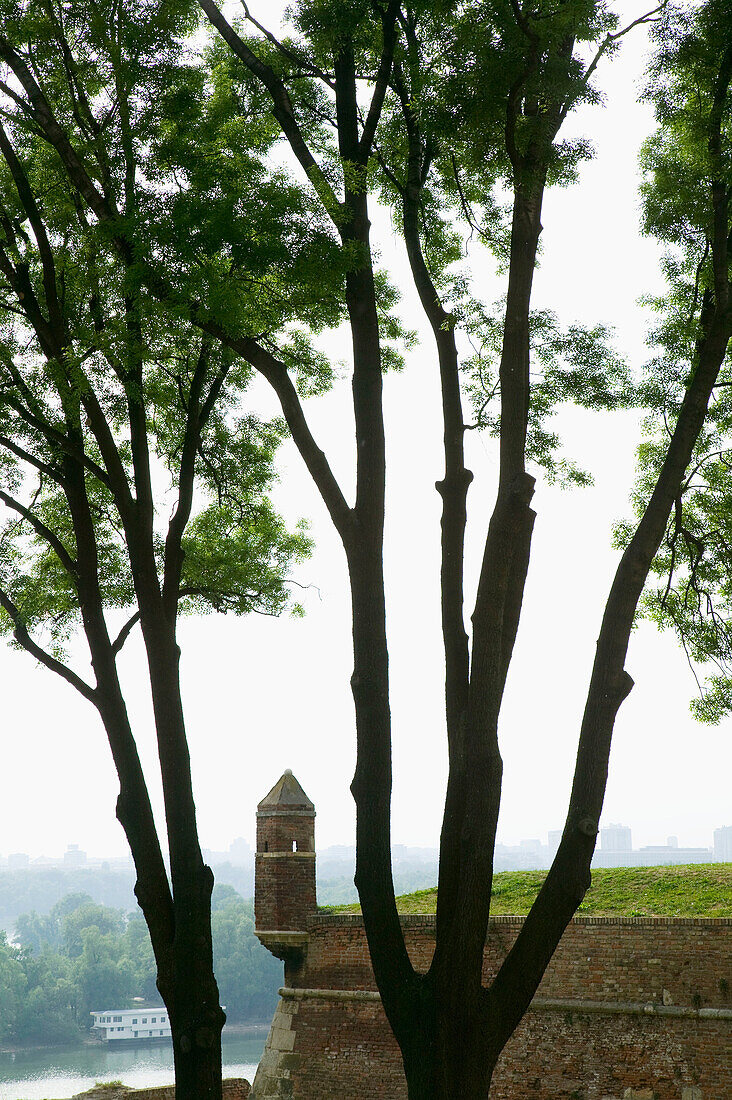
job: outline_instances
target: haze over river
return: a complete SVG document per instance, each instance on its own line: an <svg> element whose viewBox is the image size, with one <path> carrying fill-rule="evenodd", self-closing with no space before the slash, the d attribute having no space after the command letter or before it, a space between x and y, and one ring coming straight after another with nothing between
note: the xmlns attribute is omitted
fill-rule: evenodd
<svg viewBox="0 0 732 1100"><path fill-rule="evenodd" d="M121 1080L124 1084L139 1088L169 1084L174 1082L172 1046L168 1043L124 1048L110 1048L100 1043L72 1048L56 1047L0 1054L0 1100L65 1100L101 1081ZM223 1077L243 1077L252 1082L264 1045L267 1032L263 1029L262 1034L254 1036L223 1035Z"/></svg>

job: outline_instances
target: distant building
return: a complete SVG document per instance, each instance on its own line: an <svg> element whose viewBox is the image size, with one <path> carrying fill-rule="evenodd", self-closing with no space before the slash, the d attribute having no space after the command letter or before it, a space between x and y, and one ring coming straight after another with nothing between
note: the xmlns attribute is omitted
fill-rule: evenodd
<svg viewBox="0 0 732 1100"><path fill-rule="evenodd" d="M611 824L600 829L602 851L623 852L630 852L632 849L632 836L630 827L619 824Z"/></svg>
<svg viewBox="0 0 732 1100"><path fill-rule="evenodd" d="M253 862L253 854L250 845L246 839L238 836L229 846L229 855L231 863L235 865L246 865Z"/></svg>
<svg viewBox="0 0 732 1100"><path fill-rule="evenodd" d="M94 1019L92 1030L101 1040L108 1043L163 1040L171 1038L171 1029L167 1009L163 1006L137 1007L130 1009L116 1009L90 1013Z"/></svg>
<svg viewBox="0 0 732 1100"><path fill-rule="evenodd" d="M700 863L711 862L713 858L713 852L711 848L680 848L677 844L655 845L645 846L633 853L635 863L645 866ZM671 841L676 838L667 838Z"/></svg>
<svg viewBox="0 0 732 1100"><path fill-rule="evenodd" d="M28 854L24 853L13 853L8 855L8 868L12 870L15 869L27 868L30 863L30 858Z"/></svg>
<svg viewBox="0 0 732 1100"><path fill-rule="evenodd" d="M714 830L714 857L716 861L725 862L732 862L732 826L727 826Z"/></svg>
<svg viewBox="0 0 732 1100"><path fill-rule="evenodd" d="M78 867L86 865L87 859L86 852L80 850L78 845L74 844L70 844L64 854L63 861L65 866Z"/></svg>

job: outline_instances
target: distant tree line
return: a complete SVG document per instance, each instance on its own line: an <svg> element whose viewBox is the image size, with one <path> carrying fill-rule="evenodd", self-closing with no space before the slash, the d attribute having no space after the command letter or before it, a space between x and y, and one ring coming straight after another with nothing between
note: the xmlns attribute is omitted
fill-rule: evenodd
<svg viewBox="0 0 732 1100"><path fill-rule="evenodd" d="M133 871L57 867L40 869L28 868L0 872L0 930L12 931L21 917L33 910L38 914L49 914L53 906L68 894L85 894L98 904L128 911L136 907ZM322 905L348 904L357 900L357 893L354 883L355 862L353 858L338 860L326 860L318 867L317 876L318 903ZM434 860L398 859L394 865L394 881L397 895L433 887L437 881L438 869L436 855ZM219 886L226 884L244 898L252 898L254 872L253 865L240 865L227 862L214 866L215 881ZM495 862L498 870L516 869L512 860L502 861L500 855Z"/></svg>
<svg viewBox="0 0 732 1100"><path fill-rule="evenodd" d="M70 894L85 894L99 904L129 911L136 906L133 890L135 878L133 868L128 871L97 868L46 867L41 869L33 868L22 868L0 872L0 928L11 932L21 915L30 913L32 909L40 914L48 914L54 905Z"/></svg>
<svg viewBox="0 0 732 1100"><path fill-rule="evenodd" d="M35 1043L52 1044L76 1041L91 1025L90 1011L131 1006L135 997L161 1001L155 983L156 969L147 926L141 915L95 903L87 893L72 893L57 902L45 916L33 911L18 917L12 942L0 931L0 1043ZM255 939L252 903L243 899L229 885L218 885L214 891L212 920L216 974L230 1021L265 1020L274 1012L282 966Z"/></svg>

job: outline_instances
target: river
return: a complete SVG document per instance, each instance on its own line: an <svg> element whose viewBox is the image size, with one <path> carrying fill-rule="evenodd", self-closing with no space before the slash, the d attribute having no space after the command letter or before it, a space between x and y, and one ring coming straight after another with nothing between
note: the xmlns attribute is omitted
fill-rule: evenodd
<svg viewBox="0 0 732 1100"><path fill-rule="evenodd" d="M101 1044L70 1048L48 1048L0 1054L0 1100L63 1100L90 1088L98 1081L122 1080L124 1084L140 1088L169 1084L174 1082L172 1047L168 1043L132 1048L109 1048ZM252 1082L267 1036L263 1033L254 1037L235 1034L223 1036L223 1077L243 1077Z"/></svg>

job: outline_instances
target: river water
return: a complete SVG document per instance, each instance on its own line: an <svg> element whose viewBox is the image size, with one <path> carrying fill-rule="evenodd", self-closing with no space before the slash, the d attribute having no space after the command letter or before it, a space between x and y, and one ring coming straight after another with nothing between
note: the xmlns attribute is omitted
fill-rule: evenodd
<svg viewBox="0 0 732 1100"><path fill-rule="evenodd" d="M109 1048L102 1044L71 1048L48 1048L18 1052L14 1054L0 1053L0 1100L65 1100L101 1081L121 1080L124 1084L139 1088L170 1084L174 1081L172 1047L169 1043L131 1048ZM260 1036L223 1035L223 1077L243 1077L252 1082L263 1049L266 1036L264 1032Z"/></svg>

